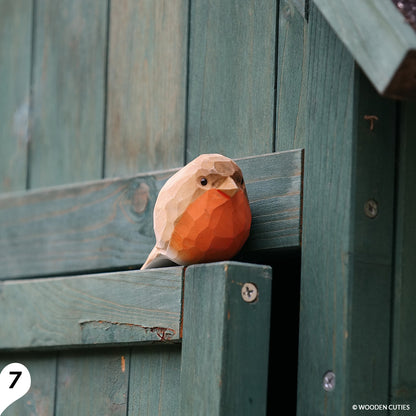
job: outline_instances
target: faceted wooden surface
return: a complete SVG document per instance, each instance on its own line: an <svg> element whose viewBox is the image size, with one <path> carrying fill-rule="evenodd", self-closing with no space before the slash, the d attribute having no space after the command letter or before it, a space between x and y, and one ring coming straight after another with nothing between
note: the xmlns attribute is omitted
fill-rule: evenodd
<svg viewBox="0 0 416 416"><path fill-rule="evenodd" d="M242 172L236 163L231 159L219 154L205 154L199 156L179 171L169 179L159 193L154 210L154 228L156 239L156 244L142 268L155 267L154 260L161 257L169 259L178 264L185 265L207 261L217 261L230 259L238 252L248 238L251 222L251 214Z"/></svg>
<svg viewBox="0 0 416 416"><path fill-rule="evenodd" d="M240 189L232 198L218 190L212 189L206 192L189 206L176 225L170 241L170 247L175 251L182 262L189 263L196 263L217 261L227 258L232 258L241 248L247 239L250 231L251 217L250 209L244 192Z"/></svg>

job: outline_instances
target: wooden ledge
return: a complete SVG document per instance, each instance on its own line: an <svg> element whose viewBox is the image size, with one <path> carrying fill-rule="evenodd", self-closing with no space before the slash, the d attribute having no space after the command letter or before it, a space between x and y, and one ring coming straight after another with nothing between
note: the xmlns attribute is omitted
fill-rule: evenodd
<svg viewBox="0 0 416 416"><path fill-rule="evenodd" d="M262 293L262 307L266 313L270 311L270 293L271 275L270 268L265 266L234 262L222 262L187 267L177 267L74 276L11 280L0 282L0 350L25 350L63 348L104 345L135 344L149 342L171 343L182 341L182 324L197 332L199 328L193 328L192 323L195 318L187 318L187 322L183 323L183 296L187 303L186 310L195 308L194 312L200 315L214 304L218 306L227 300L228 296L237 297L245 305L239 294L243 281L255 282ZM205 294L200 291L193 293L191 283L185 292L184 281L189 275L190 283L193 275L202 273L213 277L205 286L213 286L211 291L215 290L217 294L214 303L209 291ZM234 287L232 293L221 288L225 285ZM263 316L260 324L266 324ZM215 317L211 316L207 321L212 321ZM268 324L264 329L268 334ZM221 319L222 315L215 318Z"/></svg>
<svg viewBox="0 0 416 416"><path fill-rule="evenodd" d="M171 170L123 178L117 178L10 194L0 195L0 279L82 273L131 268L137 268L143 263L154 244L154 238L152 222L153 208L158 192L165 182L176 170ZM236 159L244 174L253 217L251 235L244 249L248 252L300 247L301 221L302 161L302 149L253 157Z"/></svg>

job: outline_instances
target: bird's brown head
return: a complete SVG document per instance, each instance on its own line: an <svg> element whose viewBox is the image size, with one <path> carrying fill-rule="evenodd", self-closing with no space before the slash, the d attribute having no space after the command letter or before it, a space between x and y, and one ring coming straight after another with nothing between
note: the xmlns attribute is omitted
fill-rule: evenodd
<svg viewBox="0 0 416 416"><path fill-rule="evenodd" d="M169 239L175 225L188 206L208 191L212 192L215 190L230 198L234 197L240 189L247 199L246 188L241 170L233 160L220 154L202 154L190 162L173 175L165 184L160 192L155 205L154 214L154 221L156 238L162 246Z"/></svg>
<svg viewBox="0 0 416 416"><path fill-rule="evenodd" d="M241 170L235 162L230 159L218 154L209 154L207 155L202 155L195 159L193 162L197 168L194 178L197 186L200 190L205 191L213 189L232 197L241 189L246 195L246 188Z"/></svg>

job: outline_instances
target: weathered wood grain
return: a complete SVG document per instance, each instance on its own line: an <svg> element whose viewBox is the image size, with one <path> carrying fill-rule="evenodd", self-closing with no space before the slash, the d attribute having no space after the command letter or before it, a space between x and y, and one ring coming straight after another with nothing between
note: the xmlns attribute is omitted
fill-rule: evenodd
<svg viewBox="0 0 416 416"><path fill-rule="evenodd" d="M139 1L135 0L111 1L110 20L107 101L107 121L105 163L105 176L129 175L150 170L172 168L184 164L186 80L188 11L188 0Z"/></svg>
<svg viewBox="0 0 416 416"><path fill-rule="evenodd" d="M119 179L112 179L0 196L0 256L1 262L0 279L27 276L41 276L71 272L128 267L136 267L144 262L154 243L152 224L153 206L159 190L166 180L175 170ZM300 246L302 167L302 150L296 150L236 160L244 174L253 217L251 234L245 248L248 252Z"/></svg>
<svg viewBox="0 0 416 416"><path fill-rule="evenodd" d="M352 272L349 285L352 290L350 295L349 336L350 359L349 368L349 391L350 399L362 403L371 395L379 403L387 403L390 397L391 321L394 239L395 189L397 121L396 104L393 100L381 97L371 84L364 74L360 71L357 77L359 92L355 108L356 126L355 147L353 155L352 213L351 217L353 229L351 233L352 241L349 263ZM370 198L378 203L378 214L373 220L365 214L365 204ZM368 115L377 115L378 119L372 127L368 119ZM345 403L346 409L345 413L349 413L349 406Z"/></svg>
<svg viewBox="0 0 416 416"><path fill-rule="evenodd" d="M10 198L4 196L1 200L1 250L4 263L2 277L45 275L86 270L120 267L127 265L138 265L145 258L154 242L152 227L152 204L163 181L163 176L157 180L153 176L122 180L109 180L80 185L26 193ZM9 249L13 253L9 260L5 250Z"/></svg>
<svg viewBox="0 0 416 416"><path fill-rule="evenodd" d="M293 3L296 8L303 18L307 19L309 7L309 1L311 0L291 0L289 1L293 1Z"/></svg>
<svg viewBox="0 0 416 416"><path fill-rule="evenodd" d="M378 91L394 98L416 98L416 79L414 75L416 70L416 38L414 30L405 20L403 16L391 0L343 0L335 2L331 0L315 0L314 2L321 12L326 18L338 36L342 40Z"/></svg>
<svg viewBox="0 0 416 416"><path fill-rule="evenodd" d="M26 366L30 373L31 377L31 387L25 396L15 402L2 413L2 416L39 416L54 416L56 369L56 362L55 355L48 352L2 352L0 355L0 371L7 365L14 362L20 363Z"/></svg>
<svg viewBox="0 0 416 416"><path fill-rule="evenodd" d="M271 0L230 1L224 2L220 0L210 1L198 0L192 1L191 8L189 65L189 79L186 158L187 162L202 153L221 153L231 158L273 152L273 141L275 58L276 2Z"/></svg>
<svg viewBox="0 0 416 416"><path fill-rule="evenodd" d="M416 166L415 162L416 150L415 132L416 128L416 106L414 102L407 102L400 107L400 141L398 159L398 164L396 224L395 271L394 302L393 315L391 392L392 404L409 404L412 409L416 408L416 370L415 347L416 321L415 307L416 291L416 282L415 278L416 262L415 250L416 244L416 196L415 192L416 176ZM400 411L398 411L392 414L400 415Z"/></svg>
<svg viewBox="0 0 416 416"><path fill-rule="evenodd" d="M181 350L179 345L154 345L150 347L132 348L130 370L129 399L128 414L149 416L158 415L172 416L179 415L180 372L181 364Z"/></svg>
<svg viewBox="0 0 416 416"><path fill-rule="evenodd" d="M85 415L97 416L102 415L123 416L127 414L129 370L129 362L128 349L107 350L97 349L92 351L82 351L64 352L59 354L59 368L56 381L57 387L55 410L55 414L62 416Z"/></svg>
<svg viewBox="0 0 416 416"><path fill-rule="evenodd" d="M91 1L73 0L65 1L43 0L36 2L33 60L33 71L29 184L31 188L69 183L84 180L101 178L102 170L105 82L105 77L107 30L107 2L98 0Z"/></svg>
<svg viewBox="0 0 416 416"><path fill-rule="evenodd" d="M30 77L31 69L31 44L32 22L32 1L18 0L14 1L0 1L0 145L0 192L20 190L26 189L27 163L27 149L29 138Z"/></svg>
<svg viewBox="0 0 416 416"><path fill-rule="evenodd" d="M191 266L186 269L184 299L183 335L182 348L180 415L266 415L266 409L271 293L271 267L230 262L225 262L212 265ZM241 293L245 282L253 282L258 288L258 300L252 303L244 302Z"/></svg>
<svg viewBox="0 0 416 416"><path fill-rule="evenodd" d="M252 225L249 239L243 249L244 252L255 252L283 248L300 247L301 221L302 179L303 151L297 150L272 154L266 156L241 159L237 161L244 174L252 215ZM277 160L276 154L282 156Z"/></svg>
<svg viewBox="0 0 416 416"><path fill-rule="evenodd" d="M105 81L107 36L107 2L98 0L85 2L76 0L62 1L39 0L35 2L33 22L32 56L32 74L30 118L30 142L28 162L28 186L34 188L85 180L101 178L103 157ZM53 351L44 363L44 367L59 372L60 363ZM53 402L56 389L54 379L47 377L52 393L49 399ZM43 243L35 237L32 246ZM35 325L32 332L33 338L37 338ZM38 298L38 302L42 305L43 299ZM31 252L31 247L26 247L27 252ZM31 299L31 291L26 298ZM20 300L23 304L26 299ZM53 406L51 411L56 412Z"/></svg>
<svg viewBox="0 0 416 416"><path fill-rule="evenodd" d="M278 60L277 71L276 126L275 148L279 151L304 147L306 132L306 123L307 107L306 102L308 67L307 63L308 55L308 25L306 21L297 11L292 0L281 0L279 4L279 18L277 56Z"/></svg>
<svg viewBox="0 0 416 416"><path fill-rule="evenodd" d="M0 348L5 349L87 345L128 343L142 341L167 341L179 339L182 289L182 267L174 267L143 272L137 271L56 278L19 280L2 282L0 288L0 299L1 331Z"/></svg>
<svg viewBox="0 0 416 416"><path fill-rule="evenodd" d="M389 403L389 380L391 287L393 242L393 221L395 138L395 102L381 98L357 68L353 59L313 4L309 13L308 111L308 126L305 147L305 172L303 208L301 289L300 302L298 396L297 415L324 414L350 415L352 403L382 403ZM330 369L337 375L335 391L327 392L322 387L323 375ZM377 217L372 220L365 215L364 206L369 199L376 199L379 209ZM378 119L372 127L368 115L375 115Z"/></svg>

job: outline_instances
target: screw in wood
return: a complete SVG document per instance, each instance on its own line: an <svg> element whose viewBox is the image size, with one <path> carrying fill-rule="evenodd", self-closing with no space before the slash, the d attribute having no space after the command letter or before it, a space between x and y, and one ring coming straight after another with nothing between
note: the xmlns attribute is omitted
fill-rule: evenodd
<svg viewBox="0 0 416 416"><path fill-rule="evenodd" d="M327 371L324 375L322 385L324 390L329 392L333 391L335 387L335 383L336 377L334 372L332 371Z"/></svg>
<svg viewBox="0 0 416 416"><path fill-rule="evenodd" d="M373 200L374 199L369 199L364 205L364 210L365 214L368 218L373 219L378 215L378 205L377 201Z"/></svg>
<svg viewBox="0 0 416 416"><path fill-rule="evenodd" d="M248 282L246 284L245 282L241 290L241 295L244 301L248 303L251 303L257 300L258 296L258 291L257 287L254 283Z"/></svg>

